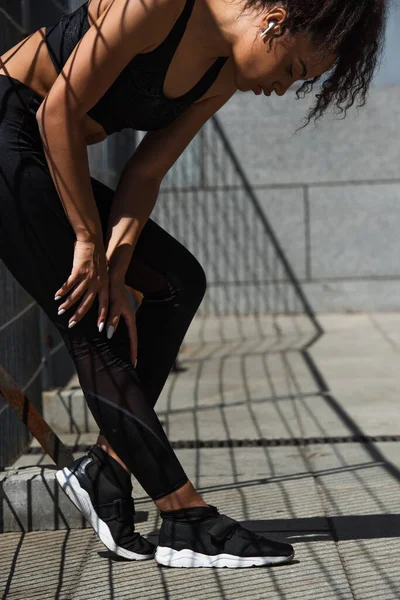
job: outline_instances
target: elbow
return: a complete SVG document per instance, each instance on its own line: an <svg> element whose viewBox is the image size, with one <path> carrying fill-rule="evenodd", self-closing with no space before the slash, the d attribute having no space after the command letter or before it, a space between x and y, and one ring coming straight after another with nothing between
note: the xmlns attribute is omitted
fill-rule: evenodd
<svg viewBox="0 0 400 600"><path fill-rule="evenodd" d="M83 130L78 119L71 118L67 118L59 111L50 112L40 107L36 119L42 142L48 152L51 147L54 151L56 147L63 146L67 143L72 143L72 139L76 143L85 145L85 139Z"/></svg>
<svg viewBox="0 0 400 600"><path fill-rule="evenodd" d="M40 106L36 114L36 120L38 124L40 131L42 132L44 128L45 124L49 125L54 122L57 117L57 111L53 107L51 103L50 104L46 98Z"/></svg>
<svg viewBox="0 0 400 600"><path fill-rule="evenodd" d="M71 114L67 114L58 106L56 106L54 102L49 102L46 98L40 106L36 114L36 119L41 136L54 132L58 132L58 136L63 131L63 134L73 130L76 132L79 127L79 119L77 119Z"/></svg>

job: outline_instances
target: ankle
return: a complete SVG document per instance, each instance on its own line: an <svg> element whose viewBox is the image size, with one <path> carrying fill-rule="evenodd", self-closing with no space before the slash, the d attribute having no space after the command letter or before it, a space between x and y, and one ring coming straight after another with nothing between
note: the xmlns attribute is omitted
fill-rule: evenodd
<svg viewBox="0 0 400 600"><path fill-rule="evenodd" d="M196 491L190 481L174 492L154 502L161 512L169 512L187 508L202 507L209 506Z"/></svg>
<svg viewBox="0 0 400 600"><path fill-rule="evenodd" d="M97 446L98 446L105 452L121 465L129 475L131 474L128 468L114 451L104 436L100 435L99 434L97 441Z"/></svg>

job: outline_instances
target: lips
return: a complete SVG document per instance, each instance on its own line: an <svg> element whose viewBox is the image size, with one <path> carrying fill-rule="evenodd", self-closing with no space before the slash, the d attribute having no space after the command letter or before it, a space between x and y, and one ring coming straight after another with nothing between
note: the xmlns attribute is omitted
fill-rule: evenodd
<svg viewBox="0 0 400 600"><path fill-rule="evenodd" d="M253 90L255 95L262 95L260 94L264 93L264 95L268 97L271 96L271 92L270 90L266 88L263 88L259 85Z"/></svg>

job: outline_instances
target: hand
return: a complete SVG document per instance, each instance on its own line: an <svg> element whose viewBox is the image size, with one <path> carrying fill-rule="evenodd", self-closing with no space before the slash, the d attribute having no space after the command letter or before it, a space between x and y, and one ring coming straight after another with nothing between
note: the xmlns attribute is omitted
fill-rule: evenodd
<svg viewBox="0 0 400 600"><path fill-rule="evenodd" d="M90 309L98 293L99 299L99 306L98 321L97 323L100 333L103 329L107 315L109 298L109 281L104 247L100 243L77 241L75 243L73 265L71 274L67 280L56 293L55 297L56 301L71 291L68 297L59 307L58 315L62 314L82 298L81 302L69 321L69 329L78 323Z"/></svg>
<svg viewBox="0 0 400 600"><path fill-rule="evenodd" d="M111 338L118 326L121 315L124 319L128 330L130 342L130 353L132 363L136 368L138 339L137 340L136 318L135 313L131 305L129 298L129 289L122 280L116 281L110 279L110 294L109 315L107 323L107 338Z"/></svg>

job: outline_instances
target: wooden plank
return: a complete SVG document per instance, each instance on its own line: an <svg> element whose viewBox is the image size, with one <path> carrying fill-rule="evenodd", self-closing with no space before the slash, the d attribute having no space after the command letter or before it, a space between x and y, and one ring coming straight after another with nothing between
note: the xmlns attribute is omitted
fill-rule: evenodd
<svg viewBox="0 0 400 600"><path fill-rule="evenodd" d="M44 450L54 461L59 468L63 468L72 462L74 458L71 452L62 442L50 427L37 409L20 389L12 378L0 364L0 393L4 399L28 428L31 433L38 441Z"/></svg>

